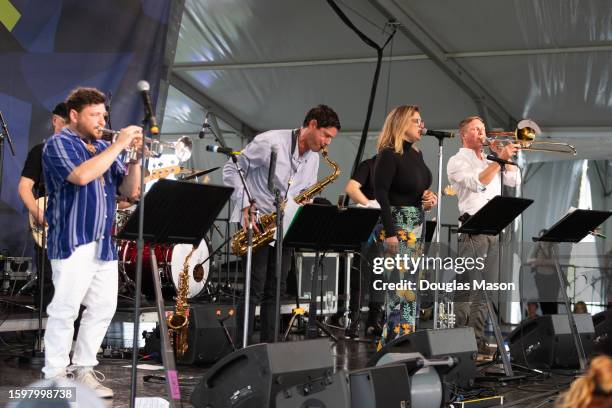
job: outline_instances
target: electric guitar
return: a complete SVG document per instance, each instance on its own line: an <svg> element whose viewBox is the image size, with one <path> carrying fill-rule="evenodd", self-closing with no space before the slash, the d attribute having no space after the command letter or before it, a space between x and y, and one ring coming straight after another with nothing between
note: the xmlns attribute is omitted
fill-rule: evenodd
<svg viewBox="0 0 612 408"><path fill-rule="evenodd" d="M33 239L39 247L43 247L43 236L46 237L48 228L45 222L44 227L38 223L33 216L29 213L29 225L32 232ZM149 175L145 176L145 183L158 179L166 177L171 174L177 174L182 172L184 168L180 166L171 166L167 167L151 170ZM40 197L36 200L36 204L43 213L45 212L46 197ZM46 250L46 241L44 247Z"/></svg>

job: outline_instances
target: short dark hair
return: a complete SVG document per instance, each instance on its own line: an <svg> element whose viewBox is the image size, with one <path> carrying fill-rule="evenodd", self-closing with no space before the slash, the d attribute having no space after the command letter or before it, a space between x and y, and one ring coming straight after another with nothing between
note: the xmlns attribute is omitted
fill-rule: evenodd
<svg viewBox="0 0 612 408"><path fill-rule="evenodd" d="M321 104L314 107L309 110L304 120L303 125L305 128L308 124L313 119L317 121L317 128L321 128L334 127L339 131L341 127L340 122L338 116L334 110L328 106Z"/></svg>
<svg viewBox="0 0 612 408"><path fill-rule="evenodd" d="M103 104L106 102L106 96L102 92L95 88L79 87L71 92L68 96L65 102L67 111L68 114L72 108L78 112L80 112L86 105Z"/></svg>
<svg viewBox="0 0 612 408"><path fill-rule="evenodd" d="M55 115L62 117L63 119L67 119L68 117L68 110L65 102L59 102L55 107L52 112Z"/></svg>

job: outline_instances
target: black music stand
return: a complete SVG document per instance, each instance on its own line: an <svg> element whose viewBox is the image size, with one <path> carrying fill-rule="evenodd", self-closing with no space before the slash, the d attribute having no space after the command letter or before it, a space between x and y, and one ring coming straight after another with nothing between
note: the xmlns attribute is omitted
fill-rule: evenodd
<svg viewBox="0 0 612 408"><path fill-rule="evenodd" d="M578 243L597 227L607 220L612 215L612 211L604 211L576 209L562 218L549 229L540 237L532 237L533 241ZM560 267L555 247L553 244L551 253L561 290L562 295L567 312L568 320L579 362L581 371L586 371L587 360L577 328L567 293L567 286Z"/></svg>
<svg viewBox="0 0 612 408"><path fill-rule="evenodd" d="M151 244L158 243L186 243L194 245L198 245L212 225L217 215L230 198L233 188L223 186L207 185L162 179L156 182L146 195L146 205L144 209L144 217L143 236L145 241ZM165 305L161 292L161 283L154 251L150 251L157 310L159 319L162 361L165 368L166 386L171 406L176 402L180 402L180 390L173 351L168 342L168 329L166 325ZM135 240L138 236L138 219L141 203L139 203L137 208L127 222L125 227L118 235L118 239ZM137 282L137 291L135 295L135 308L139 309L139 304L136 300L140 298L139 290L140 286ZM132 364L132 376L136 376L136 365ZM134 354L137 352L138 343L134 342ZM138 326L138 318L133 323ZM136 280L140 279L137 272ZM140 311L136 310L135 315Z"/></svg>
<svg viewBox="0 0 612 408"><path fill-rule="evenodd" d="M338 339L317 319L317 283L319 272L319 260L321 251L338 251L359 250L362 244L367 241L380 215L380 209L356 208L342 208L328 205L308 204L299 208L294 219L287 232L283 241L283 246L313 250L315 254L314 263L315 267L312 278L307 337L312 338L318 337L318 329L320 329L335 341Z"/></svg>
<svg viewBox="0 0 612 408"><path fill-rule="evenodd" d="M496 196L458 228L458 233L490 235L496 236L529 206L534 202L534 200L521 198ZM498 319L486 289L484 291L489 317L492 322L493 327L499 354L502 360L505 376L502 380L509 380L515 378L508 356L504 347L503 340L498 322ZM479 280L483 280L479 269L474 269L479 276Z"/></svg>

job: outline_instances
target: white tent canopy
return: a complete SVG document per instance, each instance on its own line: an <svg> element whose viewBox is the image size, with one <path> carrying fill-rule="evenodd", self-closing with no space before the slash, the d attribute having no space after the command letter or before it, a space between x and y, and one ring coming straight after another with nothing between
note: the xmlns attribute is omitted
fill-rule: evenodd
<svg viewBox="0 0 612 408"><path fill-rule="evenodd" d="M382 46L392 29L387 23L395 20L400 25L392 42L386 48L364 158L374 154L374 142L388 109L401 104L418 104L429 129L455 129L462 118L477 113L485 118L490 128L513 130L509 127L524 117L536 120L543 132L538 140L566 141L577 147L578 156L525 153L526 163L547 160L577 159L608 160L612 155L612 87L609 83L612 58L612 8L608 1L506 0L418 1L380 0L337 0L338 6L364 34ZM365 119L376 62L376 52L343 23L325 0L186 0L182 15L177 44L167 79L169 86L161 130L169 141L184 133L196 138L193 167L206 168L222 164L225 159L205 152L203 146L214 142L210 133L202 140L196 139L206 113L212 113L228 146L240 148L250 136L261 130L298 127L307 109L322 102L333 107L339 114L343 129L330 148L330 157L338 162L345 174L324 194L333 201L349 177ZM429 166L437 177L437 140L430 138L419 143ZM443 206L446 223L456 220L456 203L450 201ZM610 189L609 162L602 169L602 192ZM445 143L445 161L458 150L458 140ZM212 175L213 182L221 183L220 171ZM320 171L322 177L330 171L322 165Z"/></svg>

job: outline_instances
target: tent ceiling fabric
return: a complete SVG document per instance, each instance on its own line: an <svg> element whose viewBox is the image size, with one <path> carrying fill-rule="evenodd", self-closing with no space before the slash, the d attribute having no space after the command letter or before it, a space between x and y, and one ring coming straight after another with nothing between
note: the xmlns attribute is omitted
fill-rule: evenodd
<svg viewBox="0 0 612 408"><path fill-rule="evenodd" d="M382 29L387 21L380 4L392 4L410 15L430 37L504 107L514 118L532 117L544 131L542 137L560 135L574 143L580 152L582 142L588 152L595 150L599 158L612 155L612 146L606 142L612 128L612 87L610 83L612 60L612 8L607 1L570 1L542 0L536 1L478 0L410 2L394 0L336 1L356 26L377 43L382 44L388 35ZM374 68L375 51L363 43L335 14L325 1L271 0L187 0L180 30L173 75L179 77L249 126L259 130L294 127L311 104L326 103L338 110L344 130L359 132L364 121ZM380 130L387 108L411 102L419 104L428 128L453 129L463 117L480 112L473 99L401 31L392 42L394 60L389 74L389 63L383 64L371 129ZM197 131L195 123L201 123L204 107L200 110L177 91L171 91L167 101L164 132ZM384 52L388 58L391 48L390 44ZM593 149L594 142L600 149Z"/></svg>

